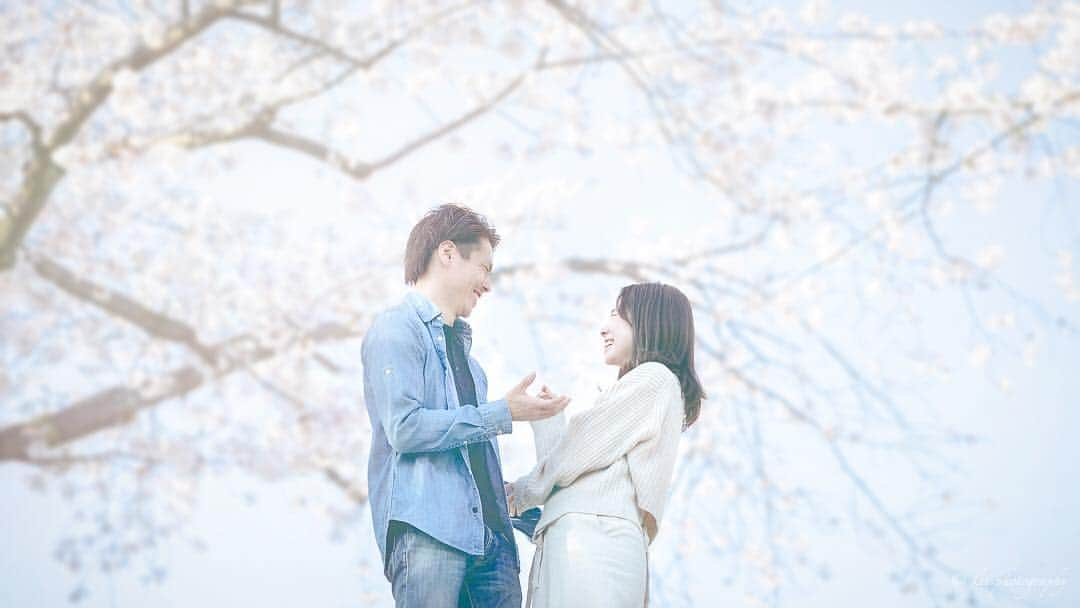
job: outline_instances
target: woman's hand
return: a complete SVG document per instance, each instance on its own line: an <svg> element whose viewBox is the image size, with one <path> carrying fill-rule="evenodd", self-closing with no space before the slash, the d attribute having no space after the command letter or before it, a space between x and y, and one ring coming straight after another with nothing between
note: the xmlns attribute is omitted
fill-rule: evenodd
<svg viewBox="0 0 1080 608"><path fill-rule="evenodd" d="M518 509L513 494L513 483L504 482L504 490L506 494L508 509L510 516L515 517L519 516Z"/></svg>

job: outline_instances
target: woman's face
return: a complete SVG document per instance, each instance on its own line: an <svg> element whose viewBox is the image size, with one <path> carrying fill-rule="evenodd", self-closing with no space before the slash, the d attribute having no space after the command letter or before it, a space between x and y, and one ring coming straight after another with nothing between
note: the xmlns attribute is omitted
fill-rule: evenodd
<svg viewBox="0 0 1080 608"><path fill-rule="evenodd" d="M617 309L612 309L607 319L602 326L600 334L603 340L603 351L605 364L621 367L628 362L631 356L633 347L633 330L630 324L618 314Z"/></svg>

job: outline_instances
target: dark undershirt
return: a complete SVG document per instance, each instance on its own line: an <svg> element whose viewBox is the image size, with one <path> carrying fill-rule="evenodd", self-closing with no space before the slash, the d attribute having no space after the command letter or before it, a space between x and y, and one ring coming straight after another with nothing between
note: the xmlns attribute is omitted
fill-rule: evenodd
<svg viewBox="0 0 1080 608"><path fill-rule="evenodd" d="M470 465L481 501L484 523L493 530L501 530L506 526L494 491L494 485L502 486L501 472L489 441L485 441L467 444ZM454 378L460 404L464 406L476 407L477 403L476 389L464 350L463 339L453 327L443 324L448 359Z"/></svg>

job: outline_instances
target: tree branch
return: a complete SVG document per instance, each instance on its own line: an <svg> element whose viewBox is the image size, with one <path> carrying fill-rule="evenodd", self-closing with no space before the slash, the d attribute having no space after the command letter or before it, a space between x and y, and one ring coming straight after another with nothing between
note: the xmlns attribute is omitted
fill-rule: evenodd
<svg viewBox="0 0 1080 608"><path fill-rule="evenodd" d="M323 162L328 162L343 173L358 180L366 179L376 172L459 129L490 111L521 86L531 72L543 64L543 51L532 67L520 74L492 96L457 118L415 138L379 159L369 162L347 160L346 155L323 143L299 134L281 131L268 123L272 116L260 116L242 127L232 131L191 135L182 143L188 147L202 147L248 139L258 140L276 146L289 149Z"/></svg>
<svg viewBox="0 0 1080 608"><path fill-rule="evenodd" d="M140 46L105 67L72 98L76 101L66 117L43 141L36 153L12 210L14 220L10 229L0 242L0 271L10 268L14 262L16 250L44 207L53 189L64 175L63 169L54 163L51 156L54 151L73 140L85 123L99 108L112 92L112 76L118 71L126 69L139 71L167 56L187 41L197 36L228 14L233 8L220 8L212 3L193 18L174 25L166 31L164 42L156 47ZM237 0L242 3L249 0Z"/></svg>
<svg viewBox="0 0 1080 608"><path fill-rule="evenodd" d="M334 467L327 465L320 469L329 481L340 488L349 498L358 504L364 504L367 500L367 490L355 485L343 474ZM247 371L255 381L276 396L293 406L296 411L301 412L301 424L305 422L307 415L305 411L307 407L303 399L268 380L249 367Z"/></svg>
<svg viewBox="0 0 1080 608"><path fill-rule="evenodd" d="M275 35L295 41L314 48L327 55L360 69L368 70L414 36L475 3L471 1L448 7L432 14L368 57L357 57L317 37L281 26L279 1L274 0L271 5L271 15L266 17L237 10L228 11L230 18L262 28Z"/></svg>
<svg viewBox="0 0 1080 608"><path fill-rule="evenodd" d="M673 270L693 261L713 257L717 257L741 250L752 245L764 237L772 223L747 240L722 246L715 247L676 258L663 260L652 263L638 260L621 260L575 257L558 260L548 263L527 262L500 267L491 274L494 281L523 273L536 272L547 266L562 267L572 272L623 277L636 281L647 281L674 274ZM717 269L709 269L713 278L720 278L761 295L762 293L752 282ZM704 288L704 284L699 280L691 280L695 285Z"/></svg>
<svg viewBox="0 0 1080 608"><path fill-rule="evenodd" d="M60 264L43 256L32 255L30 259L31 265L40 276L75 298L92 305L113 316L129 322L153 337L182 344L191 350L204 361L210 364L215 363L215 350L199 341L196 332L190 325L157 312L120 293L103 287L80 277Z"/></svg>
<svg viewBox="0 0 1080 608"><path fill-rule="evenodd" d="M42 130L39 124L25 111L19 110L12 112L0 112L0 121L16 121L22 123L31 134L33 148L35 155L43 148L42 137Z"/></svg>
<svg viewBox="0 0 1080 608"><path fill-rule="evenodd" d="M235 20L257 26L275 35L311 46L319 50L321 54L329 56L360 69L368 70L381 59L388 55L405 41L405 37L393 41L373 55L366 57L357 57L350 54L321 39L289 29L281 25L279 19L272 17L265 17L240 11L230 11L228 16Z"/></svg>
<svg viewBox="0 0 1080 608"><path fill-rule="evenodd" d="M869 501L877 513L907 549L913 563L920 564L926 562L944 573L955 575L957 571L926 551L926 547L921 547L913 534L887 506L870 485L856 470L840 447L834 434L806 412L798 407L787 397L757 382L741 371L725 363L725 370L748 389L753 394L759 394L783 408L794 419L810 427L819 438L823 440L837 464L846 476L850 479L857 491ZM705 342L698 340L697 345L714 356L720 361L724 361L722 354ZM933 594L928 575L920 569L920 579L927 593L933 598Z"/></svg>
<svg viewBox="0 0 1080 608"><path fill-rule="evenodd" d="M299 343L318 343L343 340L361 336L362 332L351 325L328 322L293 337L287 344L275 348L263 345L251 335L243 335L214 346L211 356L218 364L212 369L200 369L194 366L185 366L163 374L138 387L116 386L97 392L58 411L0 429L0 461L28 461L37 447L57 447L127 422L141 411L175 398L181 397L210 382L229 375L255 363L281 355L292 345Z"/></svg>
<svg viewBox="0 0 1080 608"><path fill-rule="evenodd" d="M1032 114L1002 130L981 144L975 147L946 167L926 176L926 182L922 185L914 198L916 205L900 214L895 219L900 223L906 223L919 215L925 194L964 167L1009 139L1017 136L1047 117L1046 115ZM774 288L783 289L803 277L813 273L855 250L858 246L867 241L886 226L889 218L883 218L827 256L794 273L776 276L768 281L777 283ZM1080 91L1075 90L1069 92L1056 100L1050 107L1057 108L1067 106L1080 98Z"/></svg>

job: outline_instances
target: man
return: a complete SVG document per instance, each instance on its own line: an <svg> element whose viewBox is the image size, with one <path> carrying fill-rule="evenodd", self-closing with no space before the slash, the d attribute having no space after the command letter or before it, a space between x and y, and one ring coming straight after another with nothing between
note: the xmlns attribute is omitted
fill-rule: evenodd
<svg viewBox="0 0 1080 608"><path fill-rule="evenodd" d="M565 395L545 400L525 393L536 374L530 374L499 400L487 402L487 379L478 362L469 356L472 329L464 320L490 289L493 251L501 239L485 218L464 207L446 204L429 212L410 232L405 257L405 283L414 286L399 304L378 315L363 340L364 396L372 428L368 478L372 516L376 537L397 607L419 608L466 606L518 607L521 603L518 556L507 509L496 435L512 432L512 420L540 420L564 410L569 400Z"/></svg>

